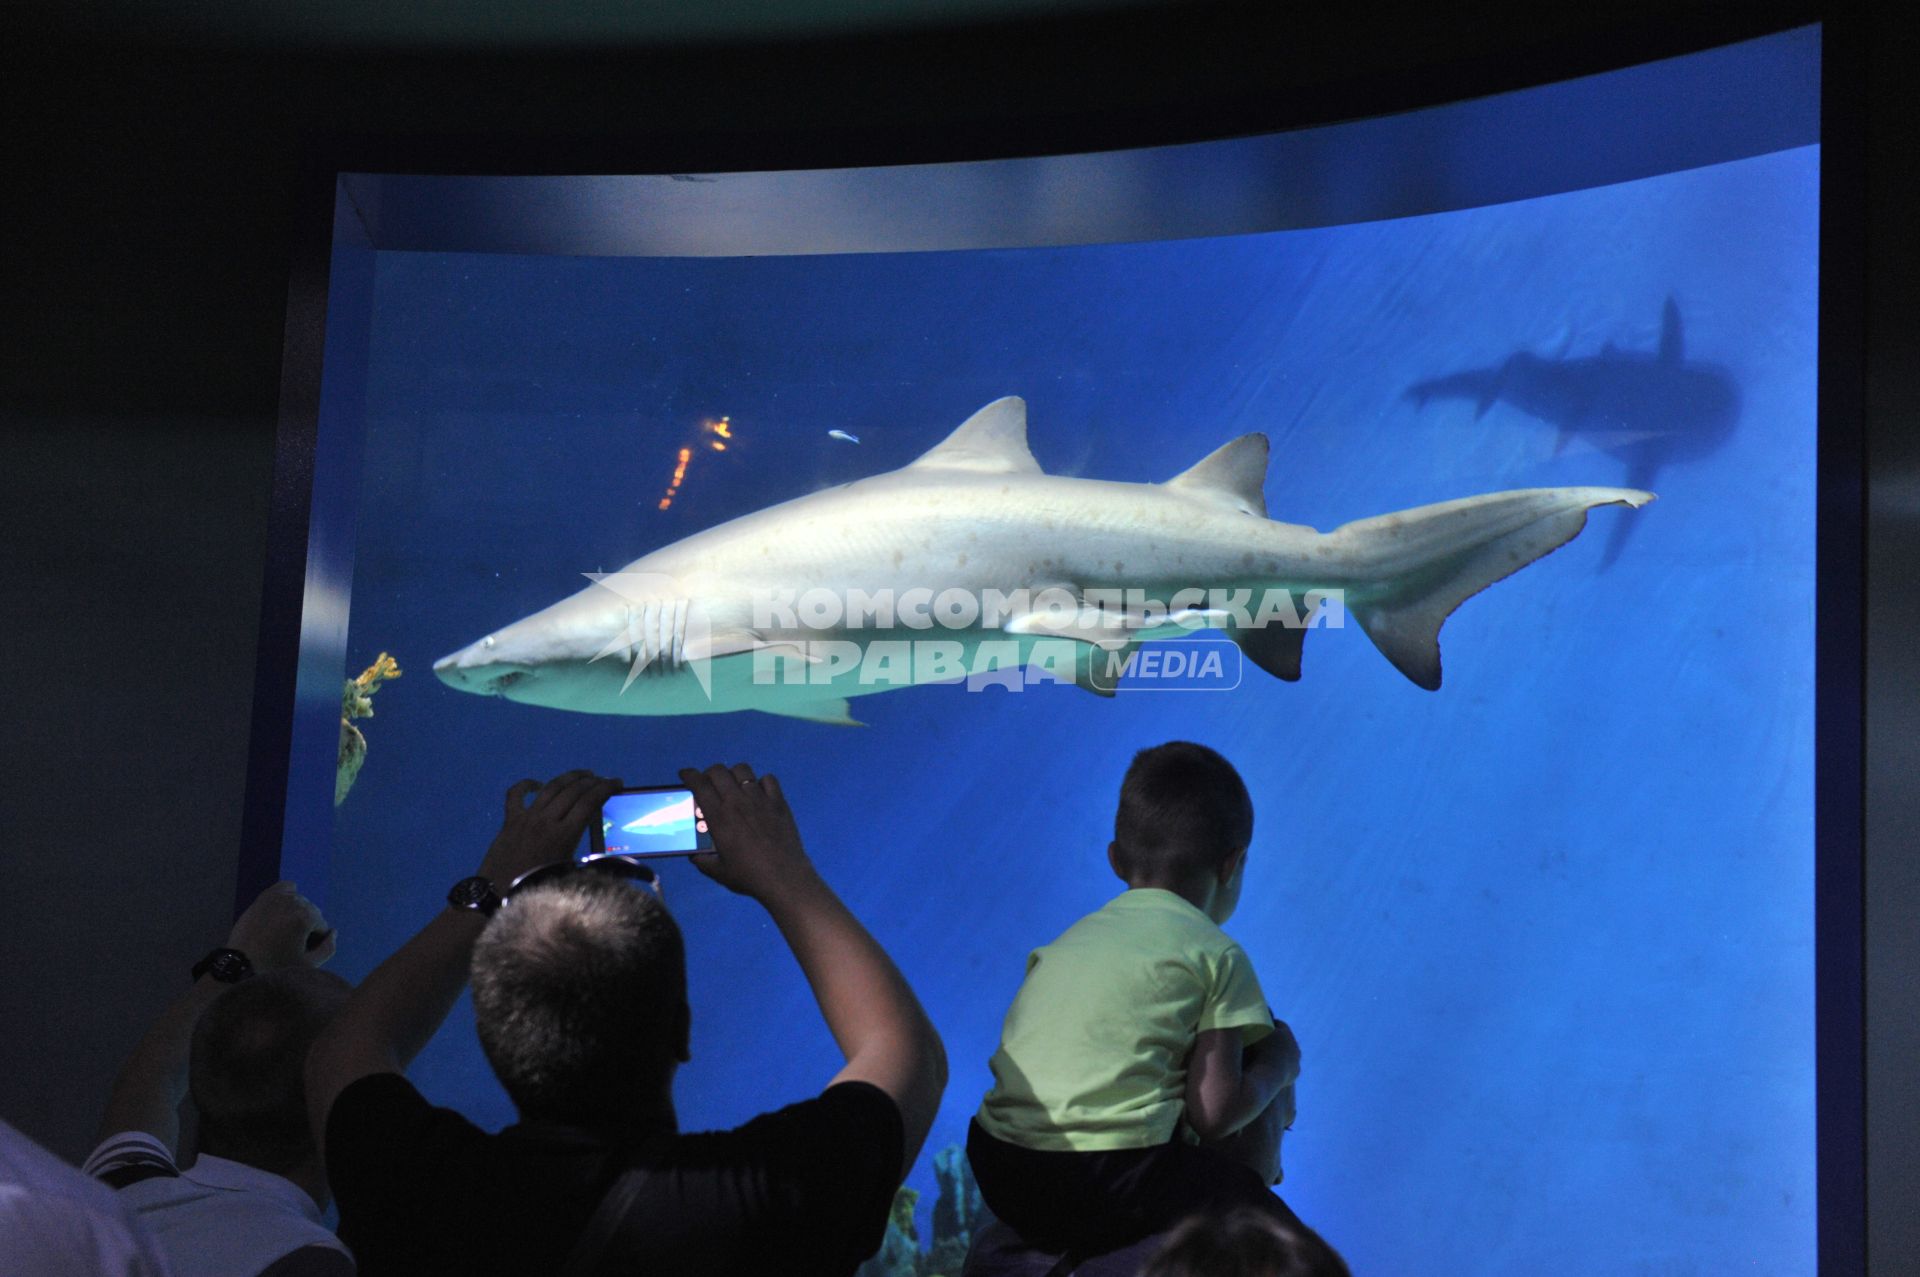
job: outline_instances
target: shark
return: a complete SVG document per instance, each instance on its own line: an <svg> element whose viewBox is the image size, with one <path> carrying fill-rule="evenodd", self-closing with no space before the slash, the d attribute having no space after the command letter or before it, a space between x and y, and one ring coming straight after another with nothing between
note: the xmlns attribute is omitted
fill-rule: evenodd
<svg viewBox="0 0 1920 1277"><path fill-rule="evenodd" d="M1241 435L1163 483L1117 482L1044 473L1028 447L1026 402L1009 396L983 406L935 447L903 467L759 509L663 546L541 610L486 635L434 663L437 678L457 690L579 713L677 715L755 710L825 723L854 724L847 698L925 682L952 682L991 652L990 668L1046 663L1059 680L1111 696L1099 668L1149 640L1223 629L1253 665L1285 682L1299 679L1305 633L1353 618L1387 660L1418 688L1441 687L1439 629L1460 603L1575 538L1596 506L1643 507L1654 494L1616 486L1537 488L1476 495L1353 521L1326 532L1269 518L1264 493L1270 446L1264 434ZM865 655L905 639L946 643L958 658L891 666L883 679L839 653ZM910 610L807 608L809 597L934 601L941 625L911 629Z"/></svg>
<svg viewBox="0 0 1920 1277"><path fill-rule="evenodd" d="M1579 443L1616 458L1624 464L1623 484L1637 489L1653 488L1664 465L1714 452L1730 438L1742 405L1738 387L1727 368L1687 357L1684 324L1677 302L1670 296L1663 305L1660 336L1653 351L1623 350L1607 342L1596 355L1548 357L1522 349L1497 365L1457 372L1414 383L1405 394L1421 408L1436 398L1472 401L1476 422L1501 403L1555 430L1554 456ZM1632 524L1623 521L1615 526L1602 559L1603 569L1615 561Z"/></svg>
<svg viewBox="0 0 1920 1277"><path fill-rule="evenodd" d="M696 818L696 809L693 797L689 796L658 808L622 826L623 832L643 832L683 824L691 827Z"/></svg>

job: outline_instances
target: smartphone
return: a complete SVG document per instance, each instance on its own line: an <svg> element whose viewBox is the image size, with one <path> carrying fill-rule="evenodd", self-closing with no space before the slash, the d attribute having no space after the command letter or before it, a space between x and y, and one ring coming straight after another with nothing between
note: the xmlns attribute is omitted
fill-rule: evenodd
<svg viewBox="0 0 1920 1277"><path fill-rule="evenodd" d="M692 791L679 785L628 788L611 795L603 804L597 821L589 826L591 855L660 856L690 855L713 850L707 822L696 805Z"/></svg>

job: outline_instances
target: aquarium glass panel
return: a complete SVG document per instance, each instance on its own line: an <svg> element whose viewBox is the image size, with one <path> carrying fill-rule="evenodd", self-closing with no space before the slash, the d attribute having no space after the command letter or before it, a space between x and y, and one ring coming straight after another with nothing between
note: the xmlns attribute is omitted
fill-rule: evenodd
<svg viewBox="0 0 1920 1277"><path fill-rule="evenodd" d="M614 255L364 248L341 285L365 337L328 386L324 428L358 431L344 676L390 653L402 672L367 694L364 757L317 854L344 973L357 979L434 914L448 885L478 865L511 782L587 766L637 786L674 784L679 767L744 760L778 775L819 869L896 958L945 1035L953 1079L912 1185L929 1243L939 1150L962 1142L1028 954L1122 889L1107 860L1119 780L1137 749L1179 738L1219 749L1245 777L1257 812L1239 908L1227 923L1305 1055L1280 1193L1362 1271L1500 1273L1811 1272L1814 1252L1813 711L1817 146L1794 146L1627 180L1426 213L1234 234L927 251ZM689 947L694 1054L675 1087L684 1128L718 1128L818 1091L841 1063L795 964L762 910L673 859L655 861ZM826 586L924 590L933 625L890 638L954 642L960 664L917 686L857 640L826 653L773 653L774 682L741 681L787 622L740 623L746 592ZM513 1120L461 1006L411 1071L424 1093L494 1128ZM989 588L1069 591L1079 664L1020 666L1064 632L1038 603L989 632L947 625L936 600ZM655 582L619 590L627 567L672 575L703 606L717 701L662 674L693 634ZM1184 633L1152 628L1125 591L1202 590ZM526 619L581 591L603 602L564 643ZM1282 586L1260 639L1229 593ZM941 457L880 485L1007 396ZM1158 487L1249 434L1199 475Z"/></svg>

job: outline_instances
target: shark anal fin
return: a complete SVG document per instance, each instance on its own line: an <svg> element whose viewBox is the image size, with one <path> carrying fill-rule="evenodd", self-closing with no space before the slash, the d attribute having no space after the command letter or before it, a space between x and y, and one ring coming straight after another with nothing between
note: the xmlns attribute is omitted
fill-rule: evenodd
<svg viewBox="0 0 1920 1277"><path fill-rule="evenodd" d="M946 469L988 473L1043 473L1028 448L1025 400L1008 395L978 410L940 443L909 464L909 468Z"/></svg>
<svg viewBox="0 0 1920 1277"><path fill-rule="evenodd" d="M1267 673L1284 681L1292 682L1300 679L1302 653L1306 631L1305 626L1291 626L1279 623L1271 623L1261 628L1239 628L1230 634L1247 658Z"/></svg>
<svg viewBox="0 0 1920 1277"><path fill-rule="evenodd" d="M793 704L759 706L764 712L837 726L866 726L852 717L848 700L844 697Z"/></svg>
<svg viewBox="0 0 1920 1277"><path fill-rule="evenodd" d="M1222 446L1179 475L1165 482L1164 487L1189 495L1230 506L1245 513L1267 517L1264 489L1269 457L1269 445L1265 434L1254 433L1239 437Z"/></svg>
<svg viewBox="0 0 1920 1277"><path fill-rule="evenodd" d="M1103 646L1095 644L1085 644L1076 655L1074 684L1079 687L1103 698L1115 697L1119 680L1130 668L1133 657L1139 646L1138 642L1131 639L1118 646Z"/></svg>

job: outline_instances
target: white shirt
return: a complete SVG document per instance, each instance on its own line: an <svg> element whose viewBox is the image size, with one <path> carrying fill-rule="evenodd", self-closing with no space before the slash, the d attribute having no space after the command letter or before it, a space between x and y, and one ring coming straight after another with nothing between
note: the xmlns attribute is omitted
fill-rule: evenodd
<svg viewBox="0 0 1920 1277"><path fill-rule="evenodd" d="M111 1189L92 1180L0 1120L0 1251L7 1273L45 1277L169 1277L170 1271L151 1239Z"/></svg>
<svg viewBox="0 0 1920 1277"><path fill-rule="evenodd" d="M178 1170L166 1145L145 1132L128 1132L103 1140L82 1168L90 1175L106 1176L140 1166L161 1172L120 1189L118 1195L134 1212L167 1257L174 1277L230 1277L260 1273L294 1252L309 1248L324 1248L322 1271L352 1272L350 1253L326 1225L312 1196L286 1178L233 1160L203 1154L186 1170Z"/></svg>

